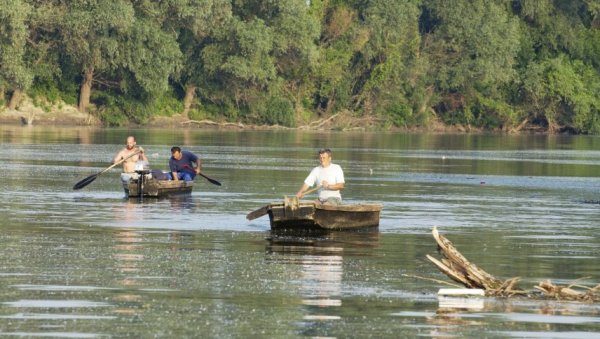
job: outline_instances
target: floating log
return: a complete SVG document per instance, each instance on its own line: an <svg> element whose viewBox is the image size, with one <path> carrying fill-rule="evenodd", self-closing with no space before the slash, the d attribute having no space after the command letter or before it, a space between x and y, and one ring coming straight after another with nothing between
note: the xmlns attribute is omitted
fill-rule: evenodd
<svg viewBox="0 0 600 339"><path fill-rule="evenodd" d="M467 260L454 246L450 241L443 236L439 234L435 226L431 232L438 245L438 249L442 256L441 260L428 255L426 256L439 270L451 279L469 289L480 289L484 291L486 296L499 296L503 297L522 296L535 298L587 302L600 302L600 284L590 287L579 285L574 282L568 285L555 285L549 280L543 281L536 285L532 291L525 291L516 286L520 279L516 277L505 280L499 279L488 273Z"/></svg>

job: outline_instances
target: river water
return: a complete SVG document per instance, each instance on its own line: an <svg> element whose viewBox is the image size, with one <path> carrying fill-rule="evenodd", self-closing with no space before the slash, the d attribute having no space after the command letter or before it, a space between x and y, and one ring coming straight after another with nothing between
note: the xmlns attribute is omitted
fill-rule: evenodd
<svg viewBox="0 0 600 339"><path fill-rule="evenodd" d="M600 223L600 138L587 136L520 136L268 131L220 131L161 129L139 130L0 126L0 287L0 335L15 337L278 337L520 337L592 338L600 336L600 305L519 299L481 298L454 301L458 309L436 295L451 282L424 257L428 254L439 257L431 232L434 226L474 263L499 278L521 277L520 287L530 291L538 282L549 279L558 284L600 284L600 244L598 230ZM312 234L271 234L267 216L248 222L246 213L295 193L312 167L318 165L316 149L332 147L334 161L343 167L347 184L343 194L345 202L376 202L384 205L378 232ZM107 168L129 134L134 134L149 156L152 168L166 170L170 147L178 144L202 157L204 174L224 184L219 187L199 178L190 197L141 201L124 199L117 169L106 172L80 191L71 190L75 182Z"/></svg>

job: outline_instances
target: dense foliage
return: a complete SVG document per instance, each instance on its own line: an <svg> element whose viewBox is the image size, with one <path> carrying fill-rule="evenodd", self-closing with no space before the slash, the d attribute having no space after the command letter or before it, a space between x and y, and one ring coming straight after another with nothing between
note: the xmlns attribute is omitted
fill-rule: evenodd
<svg viewBox="0 0 600 339"><path fill-rule="evenodd" d="M135 0L0 0L0 88L3 105L15 108L22 94L52 102L65 102L97 116L108 125L120 125L129 122L145 123L152 116L181 114L192 119L210 119L296 126L343 111L357 117L373 117L384 126L429 127L433 122L511 131L533 126L553 132L600 133L600 3L596 0L370 0Z"/></svg>

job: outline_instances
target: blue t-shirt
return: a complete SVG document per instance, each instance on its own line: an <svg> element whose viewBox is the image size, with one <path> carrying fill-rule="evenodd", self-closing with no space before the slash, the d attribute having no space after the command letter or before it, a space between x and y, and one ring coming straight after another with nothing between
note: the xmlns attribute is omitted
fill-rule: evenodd
<svg viewBox="0 0 600 339"><path fill-rule="evenodd" d="M169 161L169 165L171 172L186 172L195 175L195 170L194 165L198 159L198 158L194 153L187 151L182 150L181 152L182 156L180 160L176 160L172 156Z"/></svg>

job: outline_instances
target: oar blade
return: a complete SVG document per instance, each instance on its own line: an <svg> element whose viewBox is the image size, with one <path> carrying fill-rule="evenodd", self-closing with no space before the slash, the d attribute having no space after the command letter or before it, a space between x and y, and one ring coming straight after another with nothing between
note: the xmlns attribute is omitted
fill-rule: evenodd
<svg viewBox="0 0 600 339"><path fill-rule="evenodd" d="M138 147L138 150L135 152L127 156L119 161L114 163L110 166L102 171L88 177L80 181L73 186L74 191L75 190L80 189L86 186L92 182L99 176L105 172L106 172L116 166L124 162L128 159L142 152L141 151Z"/></svg>
<svg viewBox="0 0 600 339"><path fill-rule="evenodd" d="M73 186L73 189L76 190L80 189L88 185L95 180L98 176L98 174L94 174L94 175L89 176L78 182Z"/></svg>
<svg viewBox="0 0 600 339"><path fill-rule="evenodd" d="M221 183L219 181L209 178L207 178L208 181L215 185L220 186L221 186Z"/></svg>
<svg viewBox="0 0 600 339"><path fill-rule="evenodd" d="M221 186L221 183L219 181L212 179L201 173L200 172L200 176L204 177L206 179L211 183L218 186Z"/></svg>

